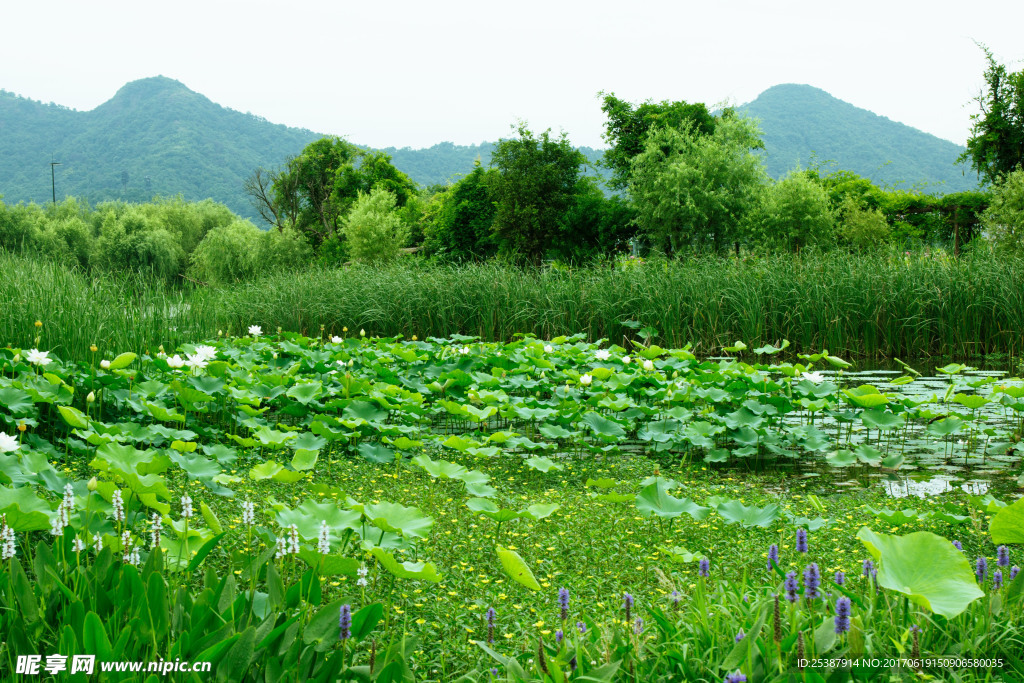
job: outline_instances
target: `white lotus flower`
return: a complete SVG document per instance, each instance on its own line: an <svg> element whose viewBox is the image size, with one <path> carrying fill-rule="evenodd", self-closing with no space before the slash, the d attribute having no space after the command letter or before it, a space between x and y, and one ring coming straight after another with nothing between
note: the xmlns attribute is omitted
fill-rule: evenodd
<svg viewBox="0 0 1024 683"><path fill-rule="evenodd" d="M543 347L545 353L550 353L554 350L553 349L552 345L548 344Z"/></svg>
<svg viewBox="0 0 1024 683"><path fill-rule="evenodd" d="M584 386L590 386L592 382L593 378L590 374L585 374L580 377L580 383Z"/></svg>
<svg viewBox="0 0 1024 683"><path fill-rule="evenodd" d="M35 365L39 365L40 366L48 364L50 360L48 356L48 352L40 351L37 349L30 349L26 355L26 360Z"/></svg>
<svg viewBox="0 0 1024 683"><path fill-rule="evenodd" d="M6 453L16 451L20 446L18 440L14 437L0 431L0 453Z"/></svg>
<svg viewBox="0 0 1024 683"><path fill-rule="evenodd" d="M652 371L654 368L654 364L652 360L645 360L643 364L643 366L644 370L648 371Z"/></svg>
<svg viewBox="0 0 1024 683"><path fill-rule="evenodd" d="M805 372L801 373L800 378L811 382L816 384L821 383L825 381L825 377L822 373L814 371L816 372Z"/></svg>
<svg viewBox="0 0 1024 683"><path fill-rule="evenodd" d="M628 364L630 363L632 359L629 355L625 355L622 359L623 364Z"/></svg>
<svg viewBox="0 0 1024 683"><path fill-rule="evenodd" d="M600 349L595 352L595 357L597 360L604 361L609 359L610 355L610 351L604 349Z"/></svg>
<svg viewBox="0 0 1024 683"><path fill-rule="evenodd" d="M176 355L167 358L166 361L169 367L173 369L178 369L184 367L186 361L179 356L181 355L175 354Z"/></svg>
<svg viewBox="0 0 1024 683"><path fill-rule="evenodd" d="M208 345L201 345L196 347L194 356L202 358L205 360L211 360L216 357L217 352L216 348Z"/></svg>
<svg viewBox="0 0 1024 683"><path fill-rule="evenodd" d="M112 363L108 360L105 359L100 361L100 367L103 369L109 369L111 364Z"/></svg>
<svg viewBox="0 0 1024 683"><path fill-rule="evenodd" d="M207 361L204 356L197 355L193 355L189 354L186 363L191 369L195 370L205 368L207 365Z"/></svg>
<svg viewBox="0 0 1024 683"><path fill-rule="evenodd" d="M253 336L258 336L262 335L262 327L257 325L253 325L248 327L248 333Z"/></svg>
<svg viewBox="0 0 1024 683"><path fill-rule="evenodd" d="M469 353L469 348L465 346L464 346L459 349L459 353L463 355L465 355Z"/></svg>
<svg viewBox="0 0 1024 683"><path fill-rule="evenodd" d="M338 336L332 336L330 340L334 343L341 343L343 340L343 338Z"/></svg>

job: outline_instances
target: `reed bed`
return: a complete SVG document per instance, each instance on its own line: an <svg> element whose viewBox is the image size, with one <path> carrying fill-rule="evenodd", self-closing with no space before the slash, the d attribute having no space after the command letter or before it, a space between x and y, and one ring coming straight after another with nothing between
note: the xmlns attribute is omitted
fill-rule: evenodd
<svg viewBox="0 0 1024 683"><path fill-rule="evenodd" d="M0 343L26 347L34 345L34 320L44 320L42 345L68 358L89 359L89 346L138 352L216 336L219 331L242 335L254 323L269 333L279 327L312 335L356 333L384 336L444 337L458 333L497 341L528 333L545 338L582 332L592 341L603 337L619 344L636 333L621 323L631 319L658 329L657 344L676 347L692 343L699 354L711 354L738 340L753 346L789 339L796 351L828 351L857 358L945 356L966 359L996 352L1019 356L1024 348L1024 259L999 257L984 253L953 259L943 254L906 256L902 254L858 255L836 253L741 259L702 258L680 261L654 261L627 267L525 270L497 263L457 266L413 262L387 267L318 268L277 274L219 289L176 289L137 275L92 277L59 264L0 254Z"/></svg>

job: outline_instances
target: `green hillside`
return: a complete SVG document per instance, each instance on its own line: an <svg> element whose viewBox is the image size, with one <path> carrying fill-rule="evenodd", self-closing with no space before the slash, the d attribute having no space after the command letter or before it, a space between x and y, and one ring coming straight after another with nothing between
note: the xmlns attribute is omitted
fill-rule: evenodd
<svg viewBox="0 0 1024 683"><path fill-rule="evenodd" d="M954 163L964 148L951 142L846 103L817 88L806 85L785 84L772 87L738 109L760 120L764 136L766 163L770 175L779 178L797 165L808 166L814 157L823 167L834 161L836 168L853 171L879 184L909 189L923 184L925 192L937 194L976 189L978 185L976 174L965 166Z"/></svg>
<svg viewBox="0 0 1024 683"><path fill-rule="evenodd" d="M145 201L157 194L174 196L180 193L187 199L213 198L245 216L253 212L242 189L242 181L255 167L277 165L320 136L310 131L272 124L258 117L223 108L171 78L157 77L134 81L121 88L112 99L87 113L21 98L10 93L0 92L0 193L6 202L30 201L43 202L51 198L50 158L62 163L56 170L57 196L81 196L92 202L114 199Z"/></svg>
<svg viewBox="0 0 1024 683"><path fill-rule="evenodd" d="M90 111L81 112L0 92L0 194L7 203L50 200L50 159L61 162L56 173L56 196L81 196L92 202L115 199L146 201L158 194L196 200L210 197L246 217L254 214L241 184L257 166L276 167L322 134L271 123L259 117L224 108L172 78L154 77L127 83L111 100ZM838 168L849 169L883 184L926 185L930 193L973 189L977 184L974 174L952 164L962 147L852 106L810 86L782 85L770 88L742 109L762 120L769 173L777 178L799 163L807 166L815 151L818 162L835 161ZM444 141L427 149L387 148L396 166L422 185L444 184L471 170L476 158L487 164L495 143L463 146ZM582 147L590 163L588 174L603 173L595 165L603 150Z"/></svg>

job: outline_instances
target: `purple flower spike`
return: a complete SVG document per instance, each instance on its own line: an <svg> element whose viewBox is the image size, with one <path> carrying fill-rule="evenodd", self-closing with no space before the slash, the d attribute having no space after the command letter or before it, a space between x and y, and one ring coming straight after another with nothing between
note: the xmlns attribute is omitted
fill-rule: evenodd
<svg viewBox="0 0 1024 683"><path fill-rule="evenodd" d="M963 552L963 548L961 542L957 540L953 540L951 544L959 550L959 551Z"/></svg>
<svg viewBox="0 0 1024 683"><path fill-rule="evenodd" d="M346 640L351 638L351 626L352 622L351 615L351 608L349 604L345 604L340 607L339 624L340 633L339 636L340 640Z"/></svg>
<svg viewBox="0 0 1024 683"><path fill-rule="evenodd" d="M779 563L779 549L777 544L772 544L769 549L768 554L768 563L767 567L769 571L770 570Z"/></svg>
<svg viewBox="0 0 1024 683"><path fill-rule="evenodd" d="M837 571L835 574L834 581L839 587L845 585L845 574L841 571Z"/></svg>
<svg viewBox="0 0 1024 683"><path fill-rule="evenodd" d="M496 611L491 607L486 612L488 635L488 643L493 644L494 642L494 631L496 624Z"/></svg>
<svg viewBox="0 0 1024 683"><path fill-rule="evenodd" d="M798 584L795 571L791 571L787 573L784 588L786 592L786 598L789 602L794 603L798 600Z"/></svg>
<svg viewBox="0 0 1024 683"><path fill-rule="evenodd" d="M747 677L741 672L737 671L737 672L727 675L724 680L724 683L747 683Z"/></svg>
<svg viewBox="0 0 1024 683"><path fill-rule="evenodd" d="M999 590L1002 588L1003 580L1003 575L1002 570L998 569L993 572L993 590Z"/></svg>
<svg viewBox="0 0 1024 683"><path fill-rule="evenodd" d="M843 596L836 601L834 622L835 626L835 634L840 635L846 633L850 630L851 600L847 597Z"/></svg>
<svg viewBox="0 0 1024 683"><path fill-rule="evenodd" d="M806 530L802 528L798 528L796 534L796 548L798 552L805 553L809 552L808 543L808 535Z"/></svg>
<svg viewBox="0 0 1024 683"><path fill-rule="evenodd" d="M734 640L737 644L739 642L745 638L745 633L742 628L740 630L734 638Z"/></svg>
<svg viewBox="0 0 1024 683"><path fill-rule="evenodd" d="M577 629L578 629L580 634L582 635L586 634L587 630L587 627L585 623L581 621L578 621L576 625Z"/></svg>
<svg viewBox="0 0 1024 683"><path fill-rule="evenodd" d="M625 610L627 622L631 620L631 611L634 604L634 599L632 595L628 593L623 593L623 606Z"/></svg>
<svg viewBox="0 0 1024 683"><path fill-rule="evenodd" d="M641 617L637 617L634 624L634 634L638 635L642 634L644 630L644 621Z"/></svg>
<svg viewBox="0 0 1024 683"><path fill-rule="evenodd" d="M997 549L997 565L1000 567L1008 567L1010 564L1009 549L1004 545L1000 545Z"/></svg>
<svg viewBox="0 0 1024 683"><path fill-rule="evenodd" d="M863 560L863 576L870 579L874 574L874 567L873 562L869 559Z"/></svg>
<svg viewBox="0 0 1024 683"><path fill-rule="evenodd" d="M1009 576L1010 580L1014 580L1021 569L1017 566L1015 566L1011 568Z"/></svg>
<svg viewBox="0 0 1024 683"><path fill-rule="evenodd" d="M978 557L976 561L975 570L976 576L979 583L984 583L987 575L987 560L983 557Z"/></svg>
<svg viewBox="0 0 1024 683"><path fill-rule="evenodd" d="M557 644L561 643L564 637L564 633L561 629L557 629L555 633L555 639Z"/></svg>
<svg viewBox="0 0 1024 683"><path fill-rule="evenodd" d="M563 587L559 589L558 598L560 609L560 617L563 622L567 620L569 615L568 609L569 607L569 590Z"/></svg>
<svg viewBox="0 0 1024 683"><path fill-rule="evenodd" d="M699 575L702 577L708 577L709 575L710 563L709 558L705 557L700 560L699 567Z"/></svg>
<svg viewBox="0 0 1024 683"><path fill-rule="evenodd" d="M820 597L818 590L821 580L819 566L815 563L811 563L804 569L803 582L805 590L804 596L808 599L814 599Z"/></svg>

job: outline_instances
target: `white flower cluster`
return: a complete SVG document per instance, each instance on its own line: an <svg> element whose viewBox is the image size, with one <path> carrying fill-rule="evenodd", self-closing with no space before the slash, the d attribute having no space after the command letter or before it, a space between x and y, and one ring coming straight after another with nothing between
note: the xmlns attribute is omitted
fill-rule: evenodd
<svg viewBox="0 0 1024 683"><path fill-rule="evenodd" d="M12 528L7 525L6 520L6 514L0 517L0 559L5 561L11 559L16 555L17 549L15 534Z"/></svg>
<svg viewBox="0 0 1024 683"><path fill-rule="evenodd" d="M368 570L365 566L361 566L357 571L359 577L357 581L357 585L361 587L367 586L368 584L366 577L368 574Z"/></svg>
<svg viewBox="0 0 1024 683"><path fill-rule="evenodd" d="M279 559L287 555L297 555L300 549L297 525L293 524L283 530L282 534L277 537L275 558Z"/></svg>
<svg viewBox="0 0 1024 683"><path fill-rule="evenodd" d="M247 526L252 527L255 523L255 512L254 503L248 500L247 500L242 503L242 523Z"/></svg>
<svg viewBox="0 0 1024 683"><path fill-rule="evenodd" d="M151 548L156 550L160 546L162 527L162 520L160 515L158 512L154 512L151 519Z"/></svg>
<svg viewBox="0 0 1024 683"><path fill-rule="evenodd" d="M330 553L329 527L327 522L323 519L320 529L318 544L318 552L322 555L326 555Z"/></svg>
<svg viewBox="0 0 1024 683"><path fill-rule="evenodd" d="M55 536L61 536L65 527L70 524L70 515L74 508L73 491L72 485L69 483L65 485L64 492L61 502L58 506L55 516L51 524L51 534Z"/></svg>
<svg viewBox="0 0 1024 683"><path fill-rule="evenodd" d="M86 544L82 541L80 537L76 536L74 539L72 548L74 552L78 553L86 549Z"/></svg>
<svg viewBox="0 0 1024 683"><path fill-rule="evenodd" d="M121 536L123 555L123 562L137 566L141 561L140 552L137 546L134 545L129 531L125 530Z"/></svg>
<svg viewBox="0 0 1024 683"><path fill-rule="evenodd" d="M187 519L191 518L193 515L192 499L187 494L181 497L182 513L182 518Z"/></svg>
<svg viewBox="0 0 1024 683"><path fill-rule="evenodd" d="M594 354L596 359L600 361L604 361L610 359L610 351L603 349L599 349Z"/></svg>
<svg viewBox="0 0 1024 683"><path fill-rule="evenodd" d="M116 489L112 495L113 517L115 522L125 522L125 513L121 491Z"/></svg>

